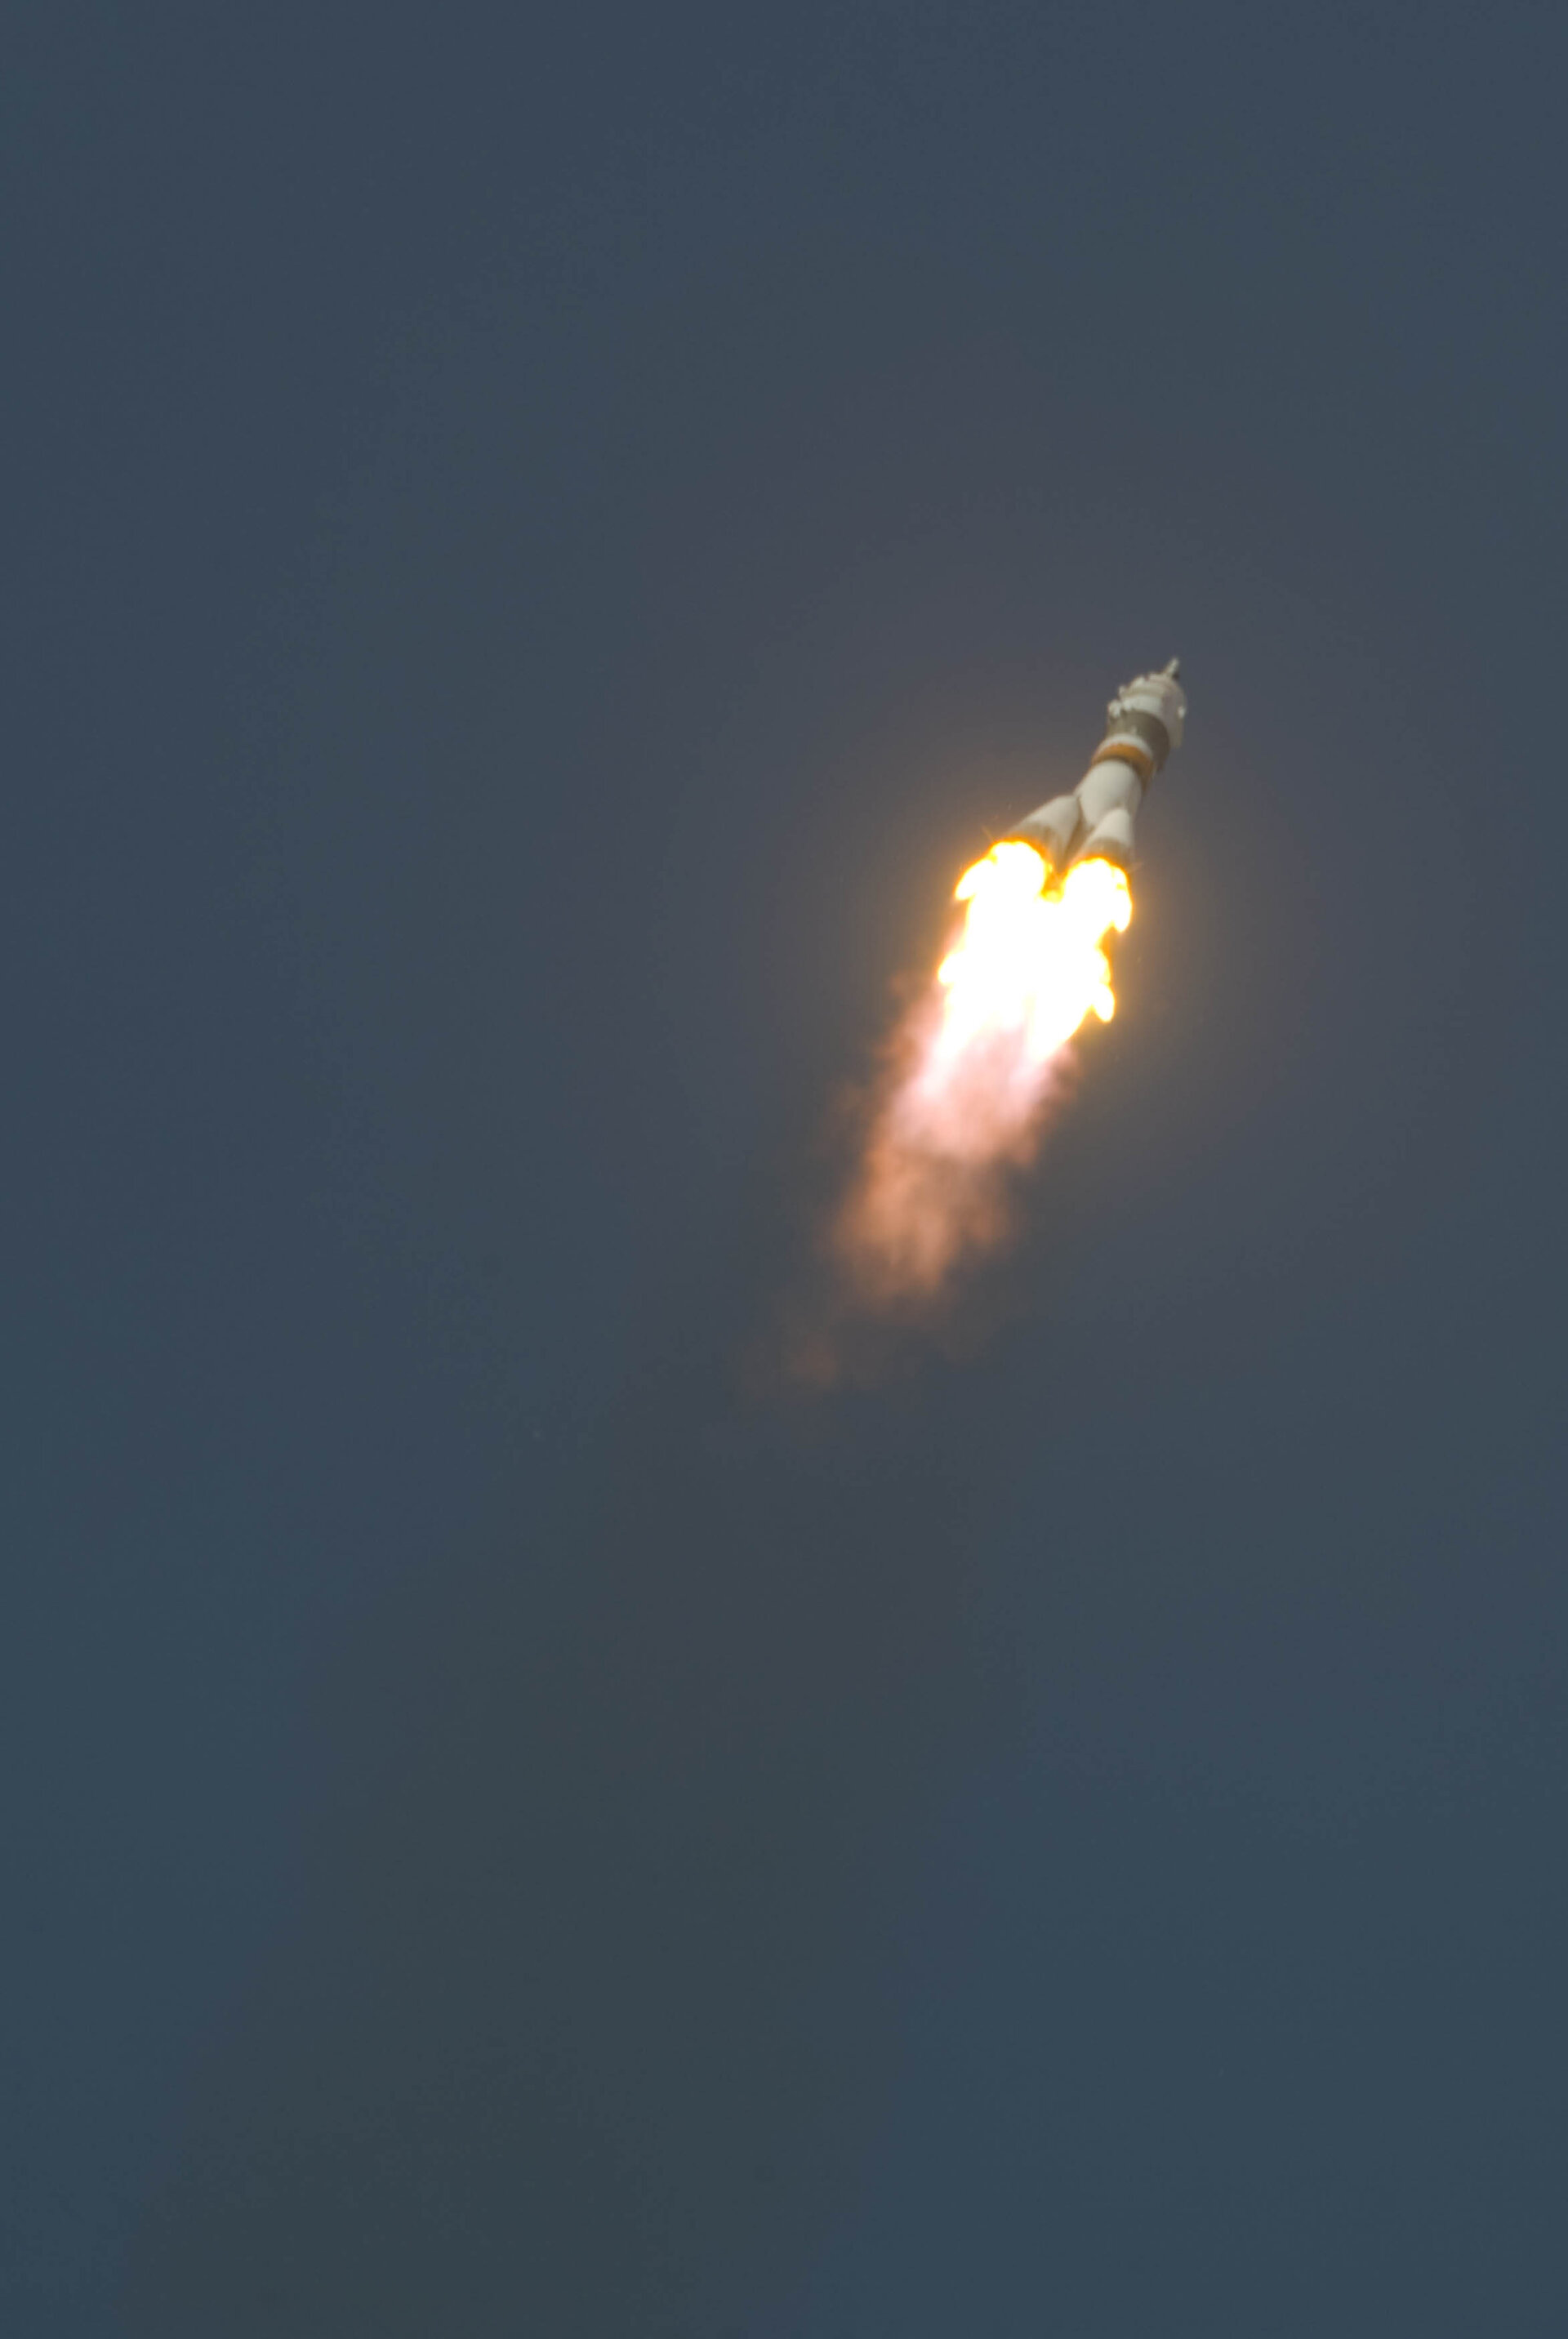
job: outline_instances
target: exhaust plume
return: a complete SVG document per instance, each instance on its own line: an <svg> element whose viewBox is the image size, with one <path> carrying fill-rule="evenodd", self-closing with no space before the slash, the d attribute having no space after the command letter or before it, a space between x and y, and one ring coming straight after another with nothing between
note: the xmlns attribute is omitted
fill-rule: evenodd
<svg viewBox="0 0 1568 2339"><path fill-rule="evenodd" d="M1129 923L1132 899L1125 872L1104 858L1080 860L1059 878L1033 844L1016 838L1001 842L963 874L954 893L963 918L952 948L895 1033L883 1084L872 1101L859 1166L830 1233L829 1248L857 1305L878 1313L917 1314L941 1298L957 1271L1005 1239L1012 1224L1011 1190L1016 1173L1030 1162L1075 1072L1072 1038L1089 1014L1109 1021L1115 1005L1106 940Z"/></svg>

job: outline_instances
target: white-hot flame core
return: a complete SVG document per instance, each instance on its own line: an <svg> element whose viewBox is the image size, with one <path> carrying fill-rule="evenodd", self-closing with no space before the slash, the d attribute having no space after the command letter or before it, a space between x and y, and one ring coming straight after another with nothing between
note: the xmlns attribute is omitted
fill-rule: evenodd
<svg viewBox="0 0 1568 2339"><path fill-rule="evenodd" d="M1043 1061L1070 1039L1090 1011L1108 1021L1115 1010L1109 967L1102 944L1109 931L1125 931L1132 911L1125 873L1102 859L1081 863L1070 869L1059 888L1047 890L1048 869L1038 851L1024 842L999 844L961 878L954 898L968 904L963 936L937 972L946 993L940 1045L944 1055L961 1051L986 1031L1018 1032L1030 1058Z"/></svg>
<svg viewBox="0 0 1568 2339"><path fill-rule="evenodd" d="M1129 924L1132 902L1125 873L1102 859L1077 864L1054 884L1043 856L1025 842L998 844L961 879L954 897L965 906L962 932L937 971L936 986L913 1010L900 1038L896 1070L873 1121L861 1174L838 1227L838 1247L863 1290L892 1303L931 1296L962 1255L994 1245L1009 1229L1007 1172L1033 1155L1048 1104L1071 1071L1070 1040L1090 1013L1109 1021L1115 1005L1105 940Z"/></svg>

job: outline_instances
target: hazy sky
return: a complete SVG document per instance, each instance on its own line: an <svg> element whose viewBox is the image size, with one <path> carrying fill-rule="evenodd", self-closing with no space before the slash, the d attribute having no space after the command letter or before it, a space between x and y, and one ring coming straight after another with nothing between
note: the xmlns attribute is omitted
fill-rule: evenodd
<svg viewBox="0 0 1568 2339"><path fill-rule="evenodd" d="M222 9L57 1L13 23L0 141L5 203L7 949L6 2007L0 2323L27 2339L1550 2339L1568 2326L1568 1550L1563 1413L1565 320L1563 19L1546 7L899 6ZM865 1070L978 840L1078 776L1117 682L1182 655L1189 735L1149 802L1119 1001L1029 1194L1027 1237L954 1325L870 1387L778 1403L746 1365L792 1294L836 1099Z"/></svg>

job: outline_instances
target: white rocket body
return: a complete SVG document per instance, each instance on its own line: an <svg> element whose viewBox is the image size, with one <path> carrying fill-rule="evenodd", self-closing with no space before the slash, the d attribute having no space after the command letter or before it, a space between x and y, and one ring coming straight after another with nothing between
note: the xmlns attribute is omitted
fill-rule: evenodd
<svg viewBox="0 0 1568 2339"><path fill-rule="evenodd" d="M1046 803L1017 824L1009 836L1032 844L1059 873L1080 860L1102 858L1129 871L1134 858L1136 817L1147 789L1170 753L1181 744L1187 703L1179 681L1179 662L1173 658L1162 672L1138 677L1121 688L1109 705L1106 732L1086 774L1074 791Z"/></svg>

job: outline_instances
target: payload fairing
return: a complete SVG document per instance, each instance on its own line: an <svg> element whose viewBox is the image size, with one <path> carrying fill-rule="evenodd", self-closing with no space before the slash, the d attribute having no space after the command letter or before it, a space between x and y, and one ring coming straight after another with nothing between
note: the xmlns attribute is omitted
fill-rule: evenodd
<svg viewBox="0 0 1568 2339"><path fill-rule="evenodd" d="M1024 842L1034 847L1058 873L1081 860L1102 859L1130 872L1134 855L1134 822L1147 789L1170 752L1180 745L1187 702L1179 682L1179 660L1173 658L1161 672L1138 677L1122 686L1109 706L1105 734L1076 790L1047 802L1019 823L1003 842Z"/></svg>

